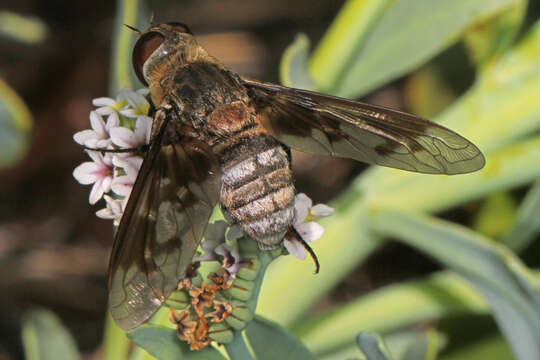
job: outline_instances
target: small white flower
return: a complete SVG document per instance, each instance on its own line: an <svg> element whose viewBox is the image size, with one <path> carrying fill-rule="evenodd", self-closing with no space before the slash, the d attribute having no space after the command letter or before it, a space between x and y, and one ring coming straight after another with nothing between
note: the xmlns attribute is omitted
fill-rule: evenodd
<svg viewBox="0 0 540 360"><path fill-rule="evenodd" d="M112 191L118 195L128 198L131 192L143 160L142 158L138 156L123 157L117 156L113 156L113 164L118 172L119 167L123 170L124 175L115 176L111 185Z"/></svg>
<svg viewBox="0 0 540 360"><path fill-rule="evenodd" d="M106 202L106 207L96 212L96 216L105 219L114 219L114 226L118 226L120 222L125 206L125 202L121 199L115 199L107 195L103 195Z"/></svg>
<svg viewBox="0 0 540 360"><path fill-rule="evenodd" d="M125 116L135 118L141 115L147 115L149 111L150 105L144 96L144 92L136 91L137 92L131 91L125 91L123 95L124 95L129 105L125 108L120 110L120 113Z"/></svg>
<svg viewBox="0 0 540 360"><path fill-rule="evenodd" d="M113 169L112 158L107 153L104 157L101 153L93 151L87 151L88 154L93 161L91 162L85 162L77 167L73 172L73 175L78 182L84 185L94 184L90 193L89 200L90 204L95 204L103 195L111 190L111 186L113 179Z"/></svg>
<svg viewBox="0 0 540 360"><path fill-rule="evenodd" d="M324 204L320 204L313 206L312 200L308 196L303 193L298 193L295 198L295 218L293 226L296 231L306 243L312 242L320 238L324 232L324 228L314 220L332 215L334 211L334 209ZM307 253L304 247L299 241L284 239L283 243L288 252L298 258L303 260L307 257Z"/></svg>
<svg viewBox="0 0 540 360"><path fill-rule="evenodd" d="M87 147L98 149L106 149L111 143L110 135L109 133L111 129L119 125L119 121L118 114L114 113L108 116L106 124L104 121L102 116L95 111L90 112L90 118L91 130L84 130L76 133L73 137L76 142Z"/></svg>
<svg viewBox="0 0 540 360"><path fill-rule="evenodd" d="M137 117L136 123L134 131L124 127L118 127L111 129L110 133L112 142L114 144L121 148L137 148L141 146L149 143L150 139L152 120L150 117L141 115Z"/></svg>

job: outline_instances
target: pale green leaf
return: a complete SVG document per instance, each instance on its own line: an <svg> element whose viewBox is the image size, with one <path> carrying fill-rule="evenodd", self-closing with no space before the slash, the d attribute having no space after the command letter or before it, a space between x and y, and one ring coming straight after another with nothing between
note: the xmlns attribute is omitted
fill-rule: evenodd
<svg viewBox="0 0 540 360"><path fill-rule="evenodd" d="M288 46L283 55L281 62L280 69L281 83L286 86L310 90L316 90L316 85L307 70L307 65L309 46L309 38L304 34L298 34L294 42Z"/></svg>
<svg viewBox="0 0 540 360"><path fill-rule="evenodd" d="M359 334L357 338L358 345L360 348L366 360L392 360L393 358L390 354L383 341L378 334L371 333L365 332Z"/></svg>
<svg viewBox="0 0 540 360"><path fill-rule="evenodd" d="M354 342L355 336L359 331L373 331L386 334L422 322L469 313L484 314L489 311L488 305L478 293L465 281L460 277L449 271L429 276L425 279L390 285L360 297L320 316L312 316L293 328L293 332L298 335L310 350L318 354L334 351L346 345Z"/></svg>
<svg viewBox="0 0 540 360"><path fill-rule="evenodd" d="M23 317L22 332L22 340L26 357L27 360L74 360L81 359L74 341L72 337L62 324L55 314L45 309L34 309L26 312Z"/></svg>
<svg viewBox="0 0 540 360"><path fill-rule="evenodd" d="M315 358L299 340L278 325L268 320L257 316L253 321L251 321L245 331L246 337L257 360L272 360L276 359L285 360L310 360Z"/></svg>
<svg viewBox="0 0 540 360"><path fill-rule="evenodd" d="M536 182L529 191L522 202L517 213L515 226L507 237L505 237L504 242L508 247L518 252L523 250L532 243L540 232L540 182Z"/></svg>
<svg viewBox="0 0 540 360"><path fill-rule="evenodd" d="M482 293L490 304L495 318L500 328L509 341L514 352L520 360L534 360L540 358L540 283L515 255L503 247L477 234L462 227L426 216L406 214L399 211L380 208L371 210L370 224L378 233L398 239L427 253L468 280L476 289Z"/></svg>
<svg viewBox="0 0 540 360"><path fill-rule="evenodd" d="M319 84L323 84L322 90L342 97L357 97L368 92L381 85L416 68L458 40L467 28L484 20L516 4L520 0L462 0L444 1L422 0L396 0L391 2L380 18L370 26L369 31L354 42L350 41L351 35L343 40L348 46L343 49L339 48L340 38L332 38L332 44L325 45L326 51L315 52L312 63L319 66L312 66L312 75ZM330 56L328 49L331 45L341 50L337 53L345 60L332 62L318 59ZM336 73L340 76L326 79L327 74L331 75ZM358 30L349 25L349 31L353 32Z"/></svg>

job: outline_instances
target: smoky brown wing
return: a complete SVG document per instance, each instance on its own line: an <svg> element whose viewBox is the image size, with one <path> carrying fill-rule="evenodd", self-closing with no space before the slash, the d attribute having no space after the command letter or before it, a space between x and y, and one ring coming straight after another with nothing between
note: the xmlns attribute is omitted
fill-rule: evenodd
<svg viewBox="0 0 540 360"><path fill-rule="evenodd" d="M456 174L472 172L481 169L485 163L483 155L475 145L460 135L440 125L413 115L383 107L302 90L289 88L273 84L243 79L245 86L249 89L251 97L255 100L261 114L263 124L272 134L286 145L304 152L350 158L369 163L416 172L438 174Z"/></svg>
<svg viewBox="0 0 540 360"><path fill-rule="evenodd" d="M112 316L118 325L125 330L132 329L145 321L159 308L185 275L203 235L210 216L217 202L220 186L220 172L217 160L208 145L197 141L185 143L164 145L160 144L153 144L143 164L120 224L113 246L109 269L109 305Z"/></svg>

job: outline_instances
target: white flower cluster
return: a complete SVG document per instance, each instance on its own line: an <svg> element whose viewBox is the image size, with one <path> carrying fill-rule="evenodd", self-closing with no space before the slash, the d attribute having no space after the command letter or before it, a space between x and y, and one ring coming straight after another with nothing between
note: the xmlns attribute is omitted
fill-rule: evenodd
<svg viewBox="0 0 540 360"><path fill-rule="evenodd" d="M144 96L148 94L148 89L141 89L136 91L126 88L120 91L116 99L108 98L98 98L93 100L93 105L98 108L90 113L90 119L91 129L80 131L74 135L74 141L88 148L108 150L119 149L135 149L149 143L151 130L152 120L148 115L150 105ZM73 175L78 182L85 185L93 184L89 198L90 204L95 204L103 197L106 202L106 207L96 212L96 216L107 219L113 219L116 225L118 225L135 181L143 159L138 153L103 153L99 151L86 150L92 161L81 164L74 170Z"/></svg>

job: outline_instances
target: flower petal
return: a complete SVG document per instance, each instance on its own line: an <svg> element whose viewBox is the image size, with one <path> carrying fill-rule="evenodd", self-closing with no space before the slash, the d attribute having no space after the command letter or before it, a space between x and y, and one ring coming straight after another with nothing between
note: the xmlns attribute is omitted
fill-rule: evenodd
<svg viewBox="0 0 540 360"><path fill-rule="evenodd" d="M307 252L301 243L299 241L284 239L283 244L289 253L299 259L304 260L307 256Z"/></svg>
<svg viewBox="0 0 540 360"><path fill-rule="evenodd" d="M109 132L111 128L118 127L120 123L118 113L116 112L114 112L110 114L107 119L106 128L108 132Z"/></svg>
<svg viewBox="0 0 540 360"><path fill-rule="evenodd" d="M318 239L322 236L324 232L324 228L319 224L315 222L306 222L308 223L295 224L294 227L304 241L309 242L314 241Z"/></svg>
<svg viewBox="0 0 540 360"><path fill-rule="evenodd" d="M84 185L92 184L96 181L98 177L97 178L96 172L100 170L97 165L93 162L84 162L75 168L73 172L73 177L80 183Z"/></svg>
<svg viewBox="0 0 540 360"><path fill-rule="evenodd" d="M334 211L334 208L324 204L318 204L312 207L310 212L312 216L316 218L320 218L327 217L333 215Z"/></svg>
<svg viewBox="0 0 540 360"><path fill-rule="evenodd" d="M114 99L106 97L101 97L92 100L92 104L97 107L111 106L111 107L115 105L116 101Z"/></svg>
<svg viewBox="0 0 540 360"><path fill-rule="evenodd" d="M112 141L114 144L123 148L134 148L138 146L136 140L134 133L130 130L126 128L122 127L115 127L110 130L110 134Z"/></svg>
<svg viewBox="0 0 540 360"><path fill-rule="evenodd" d="M104 193L101 185L101 181L97 180L94 184L91 190L89 197L89 203L93 205L94 204L98 201L100 200Z"/></svg>
<svg viewBox="0 0 540 360"><path fill-rule="evenodd" d="M97 137L101 139L108 137L107 131L106 130L105 123L101 115L100 115L95 111L91 111L89 116L92 129L95 131Z"/></svg>
<svg viewBox="0 0 540 360"><path fill-rule="evenodd" d="M305 221L308 215L310 209L312 205L312 201L307 195L303 193L300 193L295 196L295 202L294 206L295 210L295 218L294 222L297 223L301 223Z"/></svg>
<svg viewBox="0 0 540 360"><path fill-rule="evenodd" d="M95 131L87 129L76 133L73 136L74 141L81 145L89 146L85 144L88 140L97 138L96 137Z"/></svg>

